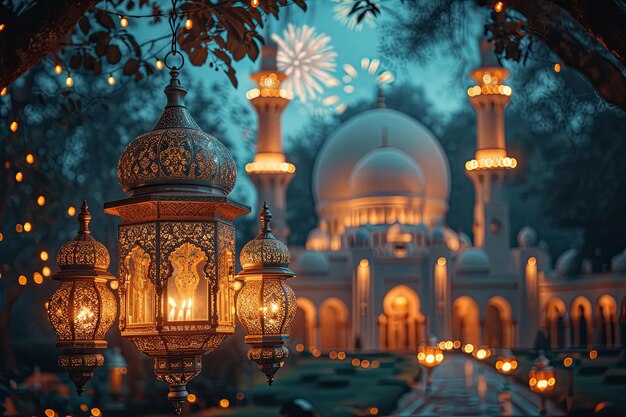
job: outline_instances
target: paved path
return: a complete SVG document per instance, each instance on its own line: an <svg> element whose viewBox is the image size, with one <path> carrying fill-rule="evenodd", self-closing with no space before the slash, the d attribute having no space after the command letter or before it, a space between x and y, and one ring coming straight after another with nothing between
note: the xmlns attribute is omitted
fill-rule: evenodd
<svg viewBox="0 0 626 417"><path fill-rule="evenodd" d="M426 396L423 384L418 384L412 391L402 398L392 417L427 416L501 416L499 398L506 378L501 375L494 369L467 356L460 354L447 354L444 362L434 371L432 393ZM539 398L531 393L526 386L522 386L511 382L512 416L538 416ZM565 414L548 401L548 416L560 416Z"/></svg>

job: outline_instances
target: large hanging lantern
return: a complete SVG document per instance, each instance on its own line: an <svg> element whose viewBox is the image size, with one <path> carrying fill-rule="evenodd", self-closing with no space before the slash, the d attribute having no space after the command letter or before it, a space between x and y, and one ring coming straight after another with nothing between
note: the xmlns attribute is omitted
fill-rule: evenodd
<svg viewBox="0 0 626 417"><path fill-rule="evenodd" d="M286 282L287 278L293 278L296 274L289 268L290 254L286 245L275 238L271 232L271 214L266 203L260 216L262 227L257 237L246 244L240 253L240 262L243 269L236 277L246 282L237 299L237 313L248 334L243 341L252 346L248 352L249 360L257 362L259 368L266 376L268 384L272 384L274 375L283 364L289 352L284 343L289 340L288 329L295 316L297 307L295 294Z"/></svg>
<svg viewBox="0 0 626 417"><path fill-rule="evenodd" d="M79 227L77 237L61 246L57 256L58 271L51 278L62 282L52 295L48 308L49 321L58 337L57 347L64 350L58 361L59 366L68 372L70 377L76 386L77 394L81 394L86 383L93 375L94 368L102 366L105 358L96 349L108 347L104 336L115 320L117 313L117 303L113 292L109 289L108 282L116 278L106 271L110 262L110 257L106 247L91 236L88 226L91 219L86 202L83 202L82 210L78 217Z"/></svg>
<svg viewBox="0 0 626 417"><path fill-rule="evenodd" d="M157 378L169 384L170 390L168 397L179 414L187 397L186 384L201 372L201 355L215 349L226 337L234 332L235 321L234 290L235 217L248 213L250 209L228 198L236 180L236 167L230 152L217 139L202 131L193 119L184 103L185 90L178 78L178 71L173 67L169 84L165 89L168 104L153 129L133 140L123 153L118 164L118 178L127 198L105 204L105 212L121 217L118 242L120 313L120 327L122 335L134 343L139 350L154 358L154 371Z"/></svg>

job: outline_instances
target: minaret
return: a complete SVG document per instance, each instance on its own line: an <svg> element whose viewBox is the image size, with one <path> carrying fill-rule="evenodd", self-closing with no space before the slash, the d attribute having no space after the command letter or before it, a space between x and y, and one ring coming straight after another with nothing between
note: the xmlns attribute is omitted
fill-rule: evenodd
<svg viewBox="0 0 626 417"><path fill-rule="evenodd" d="M478 84L468 89L469 100L477 114L477 145L474 159L466 162L465 166L467 174L475 185L475 198L473 230L475 246L483 248L490 258L492 274L504 274L512 272L510 253L510 238L509 207L503 196L504 181L508 171L517 167L517 161L507 155L504 125L504 111L509 102L512 91L510 87L504 84L504 80L509 76L509 71L497 63L491 43L484 40L481 44L481 66L469 74Z"/></svg>
<svg viewBox="0 0 626 417"><path fill-rule="evenodd" d="M261 69L250 77L257 83L257 87L250 90L246 95L258 114L258 132L256 152L253 162L247 164L245 169L257 190L258 213L262 210L264 200L272 208L274 233L279 240L286 241L289 233L286 218L286 190L295 172L295 166L287 162L283 151L281 127L281 116L292 97L292 92L280 86L287 76L276 68L277 45L267 36L267 43L262 49Z"/></svg>

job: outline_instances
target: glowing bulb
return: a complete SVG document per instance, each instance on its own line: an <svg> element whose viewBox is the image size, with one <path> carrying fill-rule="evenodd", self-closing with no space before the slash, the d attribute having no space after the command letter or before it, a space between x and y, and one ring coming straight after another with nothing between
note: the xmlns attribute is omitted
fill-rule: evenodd
<svg viewBox="0 0 626 417"><path fill-rule="evenodd" d="M116 280L111 280L109 284L110 288L113 290L117 290L119 287L119 282Z"/></svg>
<svg viewBox="0 0 626 417"><path fill-rule="evenodd" d="M68 215L70 216L74 216L76 212L76 211L75 207L71 206L69 206L67 210Z"/></svg>
<svg viewBox="0 0 626 417"><path fill-rule="evenodd" d="M498 1L495 5L494 7L495 11L499 13L500 12L503 10L503 3L500 1Z"/></svg>
<svg viewBox="0 0 626 417"><path fill-rule="evenodd" d="M366 259L362 259L359 264L362 268L364 268L368 267L369 263L370 262Z"/></svg>
<svg viewBox="0 0 626 417"><path fill-rule="evenodd" d="M189 30L190 29L192 28L193 24L192 20L188 18L185 22L185 29Z"/></svg>
<svg viewBox="0 0 626 417"><path fill-rule="evenodd" d="M74 81L72 77L68 73L68 75L65 81L67 87L72 87L74 85Z"/></svg>
<svg viewBox="0 0 626 417"><path fill-rule="evenodd" d="M27 154L25 158L25 159L28 164L33 164L35 161L34 155L30 154Z"/></svg>
<svg viewBox="0 0 626 417"><path fill-rule="evenodd" d="M570 367L572 365L573 361L574 360L570 357L566 357L563 362L565 367Z"/></svg>
<svg viewBox="0 0 626 417"><path fill-rule="evenodd" d="M187 401L191 403L195 403L197 400L197 396L194 394L188 394Z"/></svg>
<svg viewBox="0 0 626 417"><path fill-rule="evenodd" d="M502 365L502 371L507 372L509 372L512 368L512 367L511 363L507 362L504 362Z"/></svg>
<svg viewBox="0 0 626 417"><path fill-rule="evenodd" d="M109 76L107 81L109 85L113 86L114 85L116 81L113 75L111 75Z"/></svg>
<svg viewBox="0 0 626 417"><path fill-rule="evenodd" d="M63 69L61 65L60 64L56 64L58 65L55 65L54 69L56 74L59 75L62 73Z"/></svg>
<svg viewBox="0 0 626 417"><path fill-rule="evenodd" d="M535 257L530 257L527 262L528 264L528 265L532 266L536 265L536 261L537 262Z"/></svg>
<svg viewBox="0 0 626 417"><path fill-rule="evenodd" d="M40 254L40 259L43 261L47 261L49 257L49 255L47 251L43 250Z"/></svg>
<svg viewBox="0 0 626 417"><path fill-rule="evenodd" d="M10 128L11 132L16 132L18 129L18 122L16 121L14 121L10 123Z"/></svg>
<svg viewBox="0 0 626 417"><path fill-rule="evenodd" d="M220 407L224 408L228 408L230 403L228 399L221 399L219 403Z"/></svg>
<svg viewBox="0 0 626 417"><path fill-rule="evenodd" d="M5 24L0 24L0 31L3 31L5 27Z"/></svg>
<svg viewBox="0 0 626 417"><path fill-rule="evenodd" d="M157 60L155 64L156 69L158 70L162 70L164 66L163 62L161 60Z"/></svg>
<svg viewBox="0 0 626 417"><path fill-rule="evenodd" d="M260 2L259 0L251 0L251 3L250 3L253 8L255 8L259 6Z"/></svg>
<svg viewBox="0 0 626 417"><path fill-rule="evenodd" d="M36 284L41 284L43 281L43 277L40 272L35 272L33 275L33 279Z"/></svg>
<svg viewBox="0 0 626 417"><path fill-rule="evenodd" d="M49 277L51 274L51 269L47 266L46 266L42 268L42 273L45 277Z"/></svg>
<svg viewBox="0 0 626 417"><path fill-rule="evenodd" d="M440 257L439 259L438 257L437 264L440 266L445 266L447 261L446 262L446 258L442 257Z"/></svg>
<svg viewBox="0 0 626 417"><path fill-rule="evenodd" d="M37 199L37 203L40 207L41 206L45 205L46 200L44 196L42 195L40 195Z"/></svg>
<svg viewBox="0 0 626 417"><path fill-rule="evenodd" d="M7 91L7 87L2 87L4 88L0 89L0 96L5 96L8 90Z"/></svg>
<svg viewBox="0 0 626 417"><path fill-rule="evenodd" d="M15 180L18 182L22 182L24 177L22 172L17 172L15 176Z"/></svg>
<svg viewBox="0 0 626 417"><path fill-rule="evenodd" d="M20 275L18 279L18 283L23 286L27 284L27 277L23 275Z"/></svg>
<svg viewBox="0 0 626 417"><path fill-rule="evenodd" d="M120 22L121 27L127 27L129 23L128 19L125 17L121 17Z"/></svg>
<svg viewBox="0 0 626 417"><path fill-rule="evenodd" d="M23 226L20 224L16 224L15 229L17 233L22 233L23 231Z"/></svg>
<svg viewBox="0 0 626 417"><path fill-rule="evenodd" d="M559 63L555 63L554 66L554 72L559 73L561 70L561 65Z"/></svg>
<svg viewBox="0 0 626 417"><path fill-rule="evenodd" d="M30 222L25 222L23 226L25 232L30 232L32 230L32 226Z"/></svg>

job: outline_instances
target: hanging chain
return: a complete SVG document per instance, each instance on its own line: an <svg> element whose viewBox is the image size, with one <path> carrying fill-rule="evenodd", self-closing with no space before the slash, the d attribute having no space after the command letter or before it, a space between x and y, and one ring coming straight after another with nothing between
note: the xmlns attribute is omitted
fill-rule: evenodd
<svg viewBox="0 0 626 417"><path fill-rule="evenodd" d="M164 59L164 63L167 68L174 71L179 70L184 66L184 58L183 54L178 51L177 44L177 36L180 29L181 23L181 19L179 19L178 6L177 7L178 0L171 0L172 6L172 10L169 16L168 21L170 27L171 33L171 49L166 55ZM167 58L170 56L176 57L179 56L181 60L181 63L179 67L173 66L168 65Z"/></svg>

